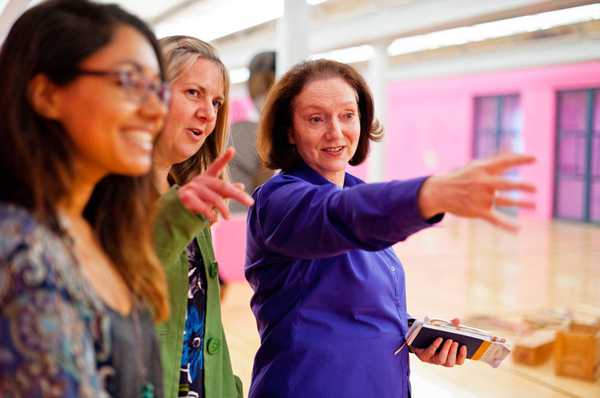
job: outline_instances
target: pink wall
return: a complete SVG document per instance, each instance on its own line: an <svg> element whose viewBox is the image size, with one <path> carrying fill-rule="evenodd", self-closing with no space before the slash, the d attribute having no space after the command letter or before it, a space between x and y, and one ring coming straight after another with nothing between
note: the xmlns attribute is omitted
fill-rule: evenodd
<svg viewBox="0 0 600 398"><path fill-rule="evenodd" d="M524 179L535 182L538 187L536 210L527 214L536 218L546 219L552 217L552 206L554 170L555 121L556 107L555 95L558 90L600 86L600 62L585 63L438 79L393 82L388 89L390 115L387 128L385 169L387 178L405 178L452 169L465 163L471 158L474 114L473 96L520 93L523 115L523 129L522 134L525 151L535 155L538 160L534 166L523 169L521 174Z"/></svg>

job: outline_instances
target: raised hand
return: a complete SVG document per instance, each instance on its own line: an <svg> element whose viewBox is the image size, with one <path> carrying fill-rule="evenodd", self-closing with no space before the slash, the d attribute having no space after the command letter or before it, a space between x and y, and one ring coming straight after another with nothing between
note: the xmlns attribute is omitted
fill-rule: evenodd
<svg viewBox="0 0 600 398"><path fill-rule="evenodd" d="M225 199L233 199L246 206L251 206L255 201L244 190L243 184L239 183L229 183L219 179L219 176L234 156L235 152L234 148L230 147L209 166L206 171L195 177L189 182L181 187L177 192L182 203L191 213L203 215L211 223L217 222L218 214L221 214L227 220L230 215Z"/></svg>
<svg viewBox="0 0 600 398"><path fill-rule="evenodd" d="M507 207L532 208L536 206L533 201L513 199L500 193L504 191L521 191L531 193L535 192L535 185L528 183L513 181L503 176L507 170L535 162L535 158L529 155L509 154L503 154L487 159L474 161L459 170L446 174L431 176L423 185L419 198L419 205L424 218L430 218L436 214L447 212L463 217L483 219L498 227L513 232L518 231L519 227L493 209L495 205Z"/></svg>

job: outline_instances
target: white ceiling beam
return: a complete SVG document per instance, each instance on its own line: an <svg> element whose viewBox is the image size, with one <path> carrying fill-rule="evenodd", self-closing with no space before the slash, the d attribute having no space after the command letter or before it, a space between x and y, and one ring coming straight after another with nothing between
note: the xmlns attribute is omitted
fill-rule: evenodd
<svg viewBox="0 0 600 398"><path fill-rule="evenodd" d="M516 42L509 46L493 47L483 51L462 51L459 56L454 56L442 58L438 57L427 60L416 60L412 62L404 62L391 68L386 80L396 81L403 80L424 79L434 77L465 75L515 69L574 63L599 60L600 50L600 37L572 35L565 37L551 38L529 42Z"/></svg>
<svg viewBox="0 0 600 398"><path fill-rule="evenodd" d="M382 9L370 8L368 12L355 13L351 16L329 17L313 27L309 39L309 47L311 54L368 43L390 42L392 39L477 23L586 4L595 3L591 0L496 0L492 1L470 0L420 0L413 2L409 2L400 7L393 7ZM277 42L274 23L269 23L249 31L217 40L215 43L225 63L231 67L246 66L250 58L257 52L269 49L275 49Z"/></svg>

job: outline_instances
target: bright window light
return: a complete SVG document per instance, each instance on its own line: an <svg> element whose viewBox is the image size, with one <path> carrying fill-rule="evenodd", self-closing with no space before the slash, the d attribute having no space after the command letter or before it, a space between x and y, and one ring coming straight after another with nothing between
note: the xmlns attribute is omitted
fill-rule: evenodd
<svg viewBox="0 0 600 398"><path fill-rule="evenodd" d="M373 47L369 45L362 45L360 46L352 47L314 54L309 57L309 59L329 59L344 63L354 63L367 61L373 57L375 52Z"/></svg>
<svg viewBox="0 0 600 398"><path fill-rule="evenodd" d="M327 1L328 0L306 0L307 4L312 5L316 5L321 4Z"/></svg>
<svg viewBox="0 0 600 398"><path fill-rule="evenodd" d="M395 39L388 48L388 54L392 56L474 42L529 32L549 29L555 27L600 19L600 3L582 6L530 15L485 23L471 26L455 28L426 34Z"/></svg>
<svg viewBox="0 0 600 398"><path fill-rule="evenodd" d="M230 76L231 84L237 84L245 82L248 80L250 73L248 68L237 68L229 70Z"/></svg>

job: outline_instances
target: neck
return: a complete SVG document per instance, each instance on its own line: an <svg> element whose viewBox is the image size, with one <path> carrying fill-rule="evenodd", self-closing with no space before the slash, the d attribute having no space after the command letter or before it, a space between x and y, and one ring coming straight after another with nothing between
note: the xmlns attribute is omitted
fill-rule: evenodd
<svg viewBox="0 0 600 398"><path fill-rule="evenodd" d="M156 153L154 161L154 182L156 189L162 194L169 190L168 175L170 170L173 165L172 163L165 160L161 157L159 153Z"/></svg>
<svg viewBox="0 0 600 398"><path fill-rule="evenodd" d="M341 188L343 188L345 179L345 172L340 172L342 173L331 174L327 176L324 177L337 186Z"/></svg>
<svg viewBox="0 0 600 398"><path fill-rule="evenodd" d="M65 198L59 201L57 206L59 211L70 218L76 219L79 218L83 218L83 213L86 206L91 197L93 191L97 183L104 177L105 173L96 172L89 170L86 171L81 167L74 166L74 175L76 176L73 180L71 186L71 190Z"/></svg>

